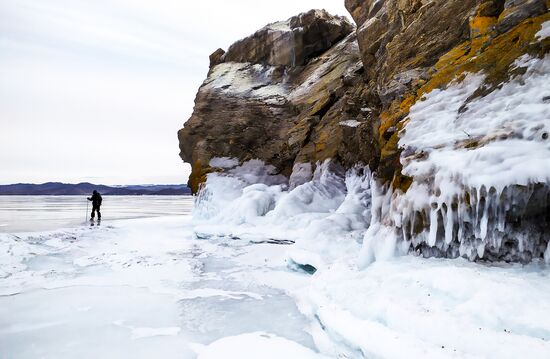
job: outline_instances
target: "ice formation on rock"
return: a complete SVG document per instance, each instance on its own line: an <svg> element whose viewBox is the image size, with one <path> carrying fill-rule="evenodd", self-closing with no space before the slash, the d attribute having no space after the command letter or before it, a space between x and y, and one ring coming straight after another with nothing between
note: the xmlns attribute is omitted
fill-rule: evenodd
<svg viewBox="0 0 550 359"><path fill-rule="evenodd" d="M285 234L297 242L289 256L292 261L317 267L326 265L325 258L336 258L334 251L346 256L345 251L328 242L340 243L350 233L352 247L362 240L361 265L410 251L415 251L425 256L435 256L527 262L535 258L548 257L550 192L547 185L550 181L550 107L545 102L543 94L550 89L550 60L524 57L517 61L515 66L525 68L525 74L512 80L485 97L468 100L483 83L484 75L472 73L444 90L435 90L411 108L410 117L401 135L403 173L413 178L412 186L405 192L384 187L365 172L349 171L346 175L329 161L317 166L313 174L310 164L296 165L290 179L293 184L289 191L284 177L274 175L275 169L255 159L236 167L233 159L215 159L222 165L234 165L224 173L210 173L205 188L198 197L196 217L237 225L247 224ZM329 246L334 253L326 254ZM359 230L366 231L358 236Z"/></svg>
<svg viewBox="0 0 550 359"><path fill-rule="evenodd" d="M542 27L540 31L536 33L536 37L540 40L543 40L549 37L550 35L550 21L549 21L542 23Z"/></svg>
<svg viewBox="0 0 550 359"><path fill-rule="evenodd" d="M330 161L318 164L310 180L291 189L284 183L280 182L281 178L269 174L272 168L258 161L249 161L224 173L211 173L196 200L194 219L197 231L203 234L259 237L268 237L275 240L296 242L289 254L289 260L296 265L310 265L316 268L321 268L331 263L333 259L347 257L359 250L361 234L368 226L370 221L370 189L372 177L368 168L355 168L344 173ZM247 179L242 176L250 176L252 170L263 175ZM263 178L263 182L259 183L259 178Z"/></svg>
<svg viewBox="0 0 550 359"><path fill-rule="evenodd" d="M424 254L451 257L464 256L470 259L483 258L494 260L528 261L542 256L549 240L548 216L550 207L550 142L548 138L550 131L550 107L543 95L550 91L550 57L539 59L525 56L516 61L516 66L525 69L525 74L513 79L485 97L469 99L483 83L483 75L468 75L463 81L454 83L444 90L434 90L410 109L410 119L405 126L399 144L403 149L402 159L403 173L413 178L413 183L406 193L396 193L389 215L394 225L401 230L400 239L412 242L413 248L421 250Z"/></svg>
<svg viewBox="0 0 550 359"><path fill-rule="evenodd" d="M346 5L358 27L354 35L340 17L329 17L317 10L268 26L232 46L221 62L212 67L199 95L194 114L179 135L183 159L193 164L190 182L195 191L203 184L196 213L197 221L216 222L216 229L203 228L238 236L255 234L296 242L289 252L289 259L299 265L326 266L335 258L348 258L350 252L360 252L359 266L411 252L428 257L463 257L473 260L526 262L543 258L550 263L550 58L548 54L548 6L543 0L498 2L456 1L430 3L387 1L346 1ZM330 44L317 37L309 39L323 49L316 52L305 46L300 67L281 48L281 41L302 27L340 29L341 36ZM342 210L356 199L361 204L349 212ZM447 22L434 24L433 18L445 18ZM286 41L295 52L297 42ZM276 181L269 180L277 174L284 175ZM349 185L353 177L361 185Z"/></svg>

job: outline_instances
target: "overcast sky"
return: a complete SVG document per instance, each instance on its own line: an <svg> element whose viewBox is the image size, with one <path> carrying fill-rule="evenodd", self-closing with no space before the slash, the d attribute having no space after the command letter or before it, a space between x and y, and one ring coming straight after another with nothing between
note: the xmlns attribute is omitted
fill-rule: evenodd
<svg viewBox="0 0 550 359"><path fill-rule="evenodd" d="M347 15L343 0L281 0L268 2L255 0L212 0L208 1L162 0L0 0L0 183L61 181L66 182L88 181L108 184L185 183L189 172L178 156L177 131L191 114L196 91L206 76L209 54L219 47L226 49L232 43L271 22L284 19L312 8L324 8L333 14Z"/></svg>

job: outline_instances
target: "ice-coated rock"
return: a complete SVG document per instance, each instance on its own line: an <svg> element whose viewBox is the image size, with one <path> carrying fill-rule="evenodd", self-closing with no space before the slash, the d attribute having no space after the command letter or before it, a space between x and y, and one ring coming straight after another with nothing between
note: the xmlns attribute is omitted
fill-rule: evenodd
<svg viewBox="0 0 550 359"><path fill-rule="evenodd" d="M497 0L432 1L414 0L346 0L346 6L357 25L356 32L340 38L340 34L352 31L344 20L316 10L266 27L231 47L227 54L215 53L209 75L198 93L194 114L179 133L181 156L194 167L189 182L196 192L210 175L225 178L231 171L210 161L214 158L234 158L241 165L257 158L274 169L272 174L289 179L278 184L239 190L234 199L242 205L257 197L259 203L238 220L243 223L257 222L257 218L273 218L284 198L299 198L305 203L319 193L329 194L320 211L336 210L350 189L330 189L315 178L319 165L329 160L334 175L343 181L345 172L366 166L372 175L368 189L370 214L354 222L363 224L361 262L366 263L411 251L422 255L525 262L547 256L550 229L548 141L549 136L548 61L548 1L536 0L501 1ZM305 44L296 41L296 34L317 22L335 30L337 40L324 41L316 37L308 40L315 50L308 55L287 50ZM317 266L325 254L304 254L317 246L312 241L302 247L299 240L296 246L305 249L291 259L298 263ZM305 227L324 224L312 220L317 214L311 206L298 203L292 209L301 208ZM357 240L357 226L349 226L353 240ZM286 221L298 220L299 215L286 213ZM339 231L333 241L345 238L345 230ZM317 191L308 198L306 189ZM330 195L334 196L332 203L327 205Z"/></svg>

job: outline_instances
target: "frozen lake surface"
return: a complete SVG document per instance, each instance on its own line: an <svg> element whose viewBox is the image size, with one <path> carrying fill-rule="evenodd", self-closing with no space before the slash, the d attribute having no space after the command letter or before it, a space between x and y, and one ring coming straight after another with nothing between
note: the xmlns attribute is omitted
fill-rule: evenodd
<svg viewBox="0 0 550 359"><path fill-rule="evenodd" d="M249 241L227 238L196 239L190 223L191 198L116 197L105 200L105 219L101 226L84 225L58 230L21 233L0 233L0 358L195 358L201 351L206 358L226 350L223 341L220 348L204 346L224 337L235 336L248 342L274 342L277 347L271 352L278 356L289 351L313 356L313 341L307 331L308 321L298 310L292 298L286 294L286 290L303 284L307 275L286 270L284 255L285 247L272 244L253 244ZM45 214L38 210L36 198L28 202L30 208L25 208L25 203L12 197L11 205L27 215L27 220L36 219L44 220L54 215L53 208L70 221L70 204L78 208L79 198L40 198ZM113 221L107 213L116 216L150 217L146 218Z"/></svg>
<svg viewBox="0 0 550 359"><path fill-rule="evenodd" d="M120 210L108 209L111 216L133 213L134 219L106 220L99 226L87 223L61 229L24 232L0 233L0 358L80 358L362 358L550 358L550 269L541 262L526 266L503 264L477 264L461 260L425 259L412 256L397 257L387 261L378 261L360 271L352 257L344 257L312 275L290 269L288 252L293 248L292 241L283 241L284 232L271 233L266 226L263 233L245 224L233 228L234 234L218 235L207 233L204 222L199 226L191 221L192 198L168 198L164 209L155 198L143 197L147 213L136 213L139 199L119 198ZM49 217L35 210L32 219ZM156 209L146 203L147 198L155 203Z"/></svg>
<svg viewBox="0 0 550 359"><path fill-rule="evenodd" d="M91 203L87 201L86 196L0 196L0 233L39 231L57 229L64 227L73 227L86 224L91 212ZM103 204L101 210L104 222L117 219L125 219L189 214L192 207L192 196L103 196Z"/></svg>

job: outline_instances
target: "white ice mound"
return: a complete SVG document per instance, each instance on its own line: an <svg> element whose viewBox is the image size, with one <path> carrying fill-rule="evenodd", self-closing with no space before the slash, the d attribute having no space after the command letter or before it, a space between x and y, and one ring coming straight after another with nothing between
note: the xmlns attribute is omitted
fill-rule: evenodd
<svg viewBox="0 0 550 359"><path fill-rule="evenodd" d="M245 237L253 239L267 238L296 243L289 253L292 264L323 267L337 258L344 258L359 251L361 234L368 226L370 219L370 189L371 175L369 169L361 168L352 169L345 174L328 159L322 164L318 164L310 180L290 190L278 177L273 175L272 167L265 165L259 161L249 162L225 172L208 174L206 183L197 198L194 214L195 229L200 234ZM262 174L253 179L249 178L252 170ZM263 183L255 183L260 177Z"/></svg>
<svg viewBox="0 0 550 359"><path fill-rule="evenodd" d="M460 259L451 261L432 258L426 259L410 256L402 256L390 261L378 261L361 272L341 264L333 266L328 270L312 277L311 285L299 293L299 306L301 311L318 322L320 329L312 332L315 338L324 334L330 337L331 348L340 349L330 357L337 358L494 358L550 358L550 320L549 282L550 268L532 264L525 266L516 264L495 266L473 263ZM338 344L349 349L350 356L338 355L345 352Z"/></svg>
<svg viewBox="0 0 550 359"><path fill-rule="evenodd" d="M289 193L288 198L305 198L300 196L303 192L318 191L328 196L317 201L324 205L332 204L332 208L327 206L328 211L322 212L317 216L312 212L306 212L298 216L293 216L291 211L286 211L287 216L285 221L294 223L293 225L298 228L302 222L303 228L299 233L300 237L288 254L291 262L300 266L310 265L318 269L326 268L336 261L348 261L355 262L355 256L359 249L363 231L369 226L370 216L371 194L370 190L372 177L368 168L356 168L347 172L345 176L345 182L341 183L341 178L334 174L327 171L324 172L331 175L323 181L313 181L298 187ZM340 192L335 195L336 200L330 201L330 193L336 189ZM293 207L283 199L280 207ZM321 208L314 205L309 209ZM277 214L277 207L273 213Z"/></svg>
<svg viewBox="0 0 550 359"><path fill-rule="evenodd" d="M264 215L274 207L276 197L286 186L284 176L276 175L274 166L265 165L262 161L256 160L248 161L239 166L236 160L225 158L216 158L214 163L221 168L226 168L226 172L209 174L206 184L201 190L196 201L193 216L196 221L202 221L206 220L235 225L241 224L249 221L256 217Z"/></svg>
<svg viewBox="0 0 550 359"><path fill-rule="evenodd" d="M514 78L486 96L474 97L474 92L483 85L484 75L471 73L463 81L452 84L446 89L433 91L411 108L409 120L401 134L399 145L403 150L401 159L404 174L413 178L413 183L406 193L396 193L386 216L392 219L388 225L398 227L401 240L409 241L426 255L463 256L473 259L480 258L528 261L544 254L549 239L550 177L550 56L541 59L524 56L516 61L516 67L526 70L524 75Z"/></svg>

